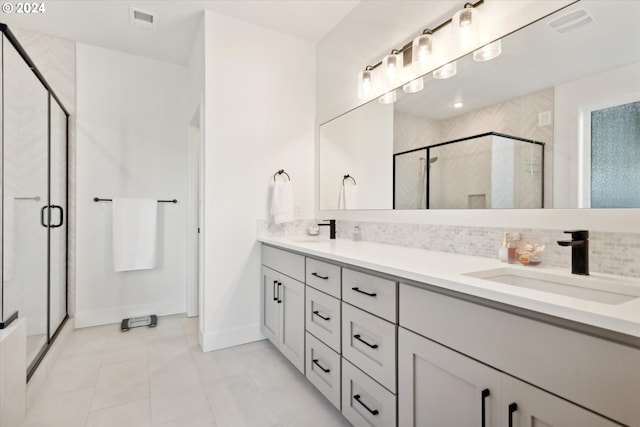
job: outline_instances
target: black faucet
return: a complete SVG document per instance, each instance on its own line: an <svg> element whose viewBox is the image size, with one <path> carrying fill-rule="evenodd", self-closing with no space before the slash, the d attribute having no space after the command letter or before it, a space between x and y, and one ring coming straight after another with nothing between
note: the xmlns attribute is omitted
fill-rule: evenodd
<svg viewBox="0 0 640 427"><path fill-rule="evenodd" d="M319 223L318 226L329 226L330 228L330 239L335 239L336 237L336 220L332 219L327 223Z"/></svg>
<svg viewBox="0 0 640 427"><path fill-rule="evenodd" d="M583 275L589 275L589 242L588 240L589 234L587 230L575 230L573 231L564 231L564 233L571 234L571 240L563 240L556 242L561 246L570 246L572 250L572 274Z"/></svg>

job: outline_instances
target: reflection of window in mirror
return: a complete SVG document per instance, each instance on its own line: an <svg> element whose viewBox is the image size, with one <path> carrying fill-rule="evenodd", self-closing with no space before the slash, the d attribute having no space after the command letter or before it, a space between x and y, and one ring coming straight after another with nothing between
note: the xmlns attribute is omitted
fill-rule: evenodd
<svg viewBox="0 0 640 427"><path fill-rule="evenodd" d="M636 101L593 110L586 117L590 123L585 123L589 128L590 144L585 143L585 161L590 157L590 161L585 163L585 202L590 202L590 208L611 208L640 207L640 101Z"/></svg>

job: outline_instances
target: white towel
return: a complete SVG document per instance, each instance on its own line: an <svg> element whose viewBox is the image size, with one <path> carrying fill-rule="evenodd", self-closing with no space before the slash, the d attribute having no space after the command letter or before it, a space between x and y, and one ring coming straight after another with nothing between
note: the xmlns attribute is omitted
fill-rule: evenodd
<svg viewBox="0 0 640 427"><path fill-rule="evenodd" d="M294 210L293 191L291 182L288 180L280 179L276 178L272 185L273 190L272 190L271 213L274 218L274 223L277 224L293 221L294 217Z"/></svg>
<svg viewBox="0 0 640 427"><path fill-rule="evenodd" d="M155 268L155 256L157 225L157 200L139 199L113 199L113 254L114 272L149 269Z"/></svg>
<svg viewBox="0 0 640 427"><path fill-rule="evenodd" d="M357 185L349 182L343 181L340 191L339 198L339 204L338 209L342 210L349 209L358 209L358 194Z"/></svg>

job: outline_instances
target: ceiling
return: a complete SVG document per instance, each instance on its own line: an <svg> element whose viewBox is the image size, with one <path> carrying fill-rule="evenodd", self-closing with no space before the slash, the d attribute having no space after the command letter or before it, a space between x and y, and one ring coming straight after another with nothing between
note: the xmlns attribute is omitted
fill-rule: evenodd
<svg viewBox="0 0 640 427"><path fill-rule="evenodd" d="M360 0L264 0L154 1L150 0L126 1L85 0L81 1L50 0L45 3L46 11L41 14L0 14L0 21L12 27L43 33L80 42L179 64L186 64L199 27L202 11L207 10L283 33L315 43L321 39L358 4ZM146 32L132 27L129 23L129 10L130 6L155 15L156 28L155 32Z"/></svg>

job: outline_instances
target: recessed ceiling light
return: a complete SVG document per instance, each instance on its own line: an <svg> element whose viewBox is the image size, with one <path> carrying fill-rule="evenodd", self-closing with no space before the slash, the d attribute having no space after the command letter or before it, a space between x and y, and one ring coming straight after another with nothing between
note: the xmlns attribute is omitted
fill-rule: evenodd
<svg viewBox="0 0 640 427"><path fill-rule="evenodd" d="M458 101L453 104L453 107L458 109L463 107L464 104L460 101Z"/></svg>

